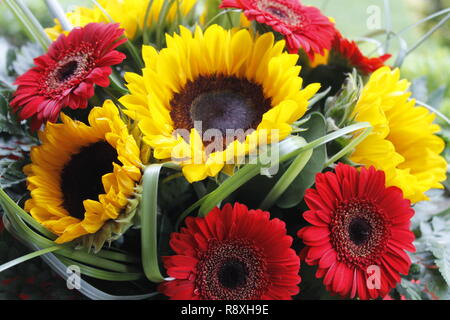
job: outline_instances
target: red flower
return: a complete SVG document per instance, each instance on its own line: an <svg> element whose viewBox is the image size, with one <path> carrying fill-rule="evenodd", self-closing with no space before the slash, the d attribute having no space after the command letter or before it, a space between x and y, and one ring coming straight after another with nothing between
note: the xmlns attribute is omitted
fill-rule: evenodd
<svg viewBox="0 0 450 320"><path fill-rule="evenodd" d="M16 83L19 86L11 103L12 108L17 112L20 108L19 119L25 119L32 118L31 128L36 131L45 121L56 122L61 109L67 106L73 109L86 108L88 101L94 94L94 84L104 87L109 86L109 76L112 71L110 66L121 63L127 57L114 49L128 40L119 38L123 35L124 30L118 28L119 24L109 24L91 23L82 28L75 28L67 36L63 34L50 46L48 52L34 60L36 66L17 78Z"/></svg>
<svg viewBox="0 0 450 320"><path fill-rule="evenodd" d="M337 57L330 59L338 61L344 60L349 68L356 68L365 75L371 74L378 69L384 66L384 64L391 56L390 54L386 54L379 57L373 58L369 58L363 55L357 45L354 41L350 41L342 36L338 31L332 44L332 49L331 53Z"/></svg>
<svg viewBox="0 0 450 320"><path fill-rule="evenodd" d="M222 0L220 8L235 8L242 9L247 18L269 26L274 30L285 36L287 42L287 46L290 53L298 53L299 49L303 48L306 53L313 59L314 53L324 54L324 49L330 49L332 41L336 31L334 26L330 19L322 14L319 9L315 7L302 5L299 0Z"/></svg>
<svg viewBox="0 0 450 320"><path fill-rule="evenodd" d="M270 213L259 210L248 210L246 206L236 203L233 208L229 203L221 210L216 208L209 213L206 218L194 218L190 217L186 219L187 228L183 228L180 233L172 233L170 244L176 255L162 258L168 274L175 279L160 285L159 290L166 295L175 300L248 300L271 299L289 299L299 292L298 284L300 280L299 274L300 262L294 250L290 248L292 241L292 237L286 235L285 223L277 219L269 220Z"/></svg>
<svg viewBox="0 0 450 320"><path fill-rule="evenodd" d="M310 210L302 215L313 225L302 229L297 233L306 246L301 255L309 265L318 265L316 276L321 278L329 291L346 297L366 299L386 296L389 292L400 280L400 273L408 274L411 263L409 256L404 250L415 251L413 233L409 230L410 220L414 213L409 200L404 199L401 189L394 187L385 188L385 175L383 171L362 168L360 173L351 166L339 164L334 172L320 173L316 178L316 189L309 189L304 197Z"/></svg>

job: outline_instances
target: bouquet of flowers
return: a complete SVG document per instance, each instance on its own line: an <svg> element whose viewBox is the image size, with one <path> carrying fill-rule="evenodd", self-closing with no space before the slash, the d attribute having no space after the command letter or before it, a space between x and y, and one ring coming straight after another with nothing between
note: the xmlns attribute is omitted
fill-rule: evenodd
<svg viewBox="0 0 450 320"><path fill-rule="evenodd" d="M48 267L90 299L276 300L329 298L335 296L352 299L436 299L449 297L450 271L450 215L446 209L438 215L414 213L429 198L431 189L444 189L448 164L443 154L447 139L435 121L435 108L412 98L409 81L403 79L398 68L411 50L403 46L394 58L379 46L379 56L365 55L357 42L346 39L336 27L334 19L323 14L317 7L304 5L298 0L99 0L65 13L56 1L45 1L55 18L55 27L44 29L22 1L4 0L33 40L8 63L23 66L2 79L0 90L0 183L0 201L5 229L33 252L0 265L0 272L40 255Z"/></svg>

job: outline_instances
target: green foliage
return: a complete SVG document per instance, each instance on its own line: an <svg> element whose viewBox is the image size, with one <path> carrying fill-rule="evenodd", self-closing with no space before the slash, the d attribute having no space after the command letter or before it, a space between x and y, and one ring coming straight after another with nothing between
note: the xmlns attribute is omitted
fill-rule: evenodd
<svg viewBox="0 0 450 320"><path fill-rule="evenodd" d="M403 280L397 289L400 294L412 299L448 299L450 295L450 215L442 217L437 215L426 221L421 222L418 232L419 236L415 242L416 252L410 255L413 263L409 276Z"/></svg>
<svg viewBox="0 0 450 320"><path fill-rule="evenodd" d="M310 159L299 175L295 178L277 202L277 205L281 208L291 208L296 206L302 201L305 191L314 184L316 174L322 171L327 158L326 147L323 145L315 149ZM326 120L320 113L312 113L309 120L302 126L308 129L303 133L301 135L308 143L326 135Z"/></svg>
<svg viewBox="0 0 450 320"><path fill-rule="evenodd" d="M23 263L0 273L0 299L17 300L56 299L54 300L80 299L83 297L75 290L68 290L65 281L57 275L40 259L35 259ZM3 230L3 225L0 221L0 264L4 263L26 254L29 251L7 232Z"/></svg>
<svg viewBox="0 0 450 320"><path fill-rule="evenodd" d="M441 110L446 116L450 118L450 79L447 75L447 72L441 72L444 70L450 70L450 48L431 44L418 50L416 54L412 55L407 59L402 67L402 77L410 79L422 79L414 81L415 85L412 86L412 90L418 99L429 104L433 107ZM444 123L439 120L442 125Z"/></svg>

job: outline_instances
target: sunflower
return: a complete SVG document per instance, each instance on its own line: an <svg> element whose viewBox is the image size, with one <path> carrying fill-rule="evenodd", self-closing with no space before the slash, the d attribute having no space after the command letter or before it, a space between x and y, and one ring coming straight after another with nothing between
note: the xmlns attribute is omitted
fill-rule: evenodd
<svg viewBox="0 0 450 320"><path fill-rule="evenodd" d="M158 287L160 291L174 300L289 300L300 291L298 285L301 280L299 275L300 263L299 257L291 247L293 238L287 235L285 223L278 219L270 219L270 213L259 210L250 210L244 205L237 203L233 205L227 204L221 209L215 208L204 218L187 217L186 226L181 232L172 234L170 244L176 255L163 257L164 264L167 269L167 274L175 279L163 283Z"/></svg>
<svg viewBox="0 0 450 320"><path fill-rule="evenodd" d="M440 131L440 127L433 123L435 116L426 109L415 105L415 100L409 100L410 94L407 90L409 83L405 80L400 80L400 73L398 69L392 71L386 66L374 72L364 88L361 96L353 112L354 120L360 122L370 122L374 128L373 132L361 143L357 147L351 155L350 160L368 167L373 166L378 169L386 172L387 185L400 187L403 191L406 198L410 199L413 203L428 199L425 193L432 188L444 188L440 182L446 180L447 164L444 158L440 156L445 146L444 141L435 134Z"/></svg>
<svg viewBox="0 0 450 320"><path fill-rule="evenodd" d="M129 72L125 76L131 94L122 98L121 103L128 109L124 112L134 120L139 120L139 127L144 135L144 141L153 148L155 158L163 160L171 160L181 164L186 178L191 182L202 180L209 176L214 177L224 168L225 164L233 164L235 158L247 154L261 143L278 141L288 136L292 130L291 124L301 117L307 109L308 101L320 87L317 83L302 90L302 80L298 75L301 68L295 65L299 56L283 53L284 41L274 43L273 33L267 33L254 39L248 30L228 31L214 24L204 32L197 28L194 35L185 28L181 27L181 35L167 36L167 47L158 53L153 47L144 47L143 54L146 66L142 76Z"/></svg>
<svg viewBox="0 0 450 320"><path fill-rule="evenodd" d="M312 225L302 229L297 233L306 246L301 255L309 265L319 265L315 276L322 278L327 290L345 297L365 299L384 297L401 281L400 274L408 275L411 264L411 260L405 250L415 252L413 232L409 229L414 211L410 205L410 201L404 198L401 190L396 187L385 187L385 172L376 170L372 167L368 169L364 168L359 172L356 168L338 163L335 172L319 173L316 177L316 188L307 190L305 200L310 210L302 215Z"/></svg>
<svg viewBox="0 0 450 320"><path fill-rule="evenodd" d="M255 20L259 23L265 24L281 34L285 37L289 52L293 53L297 53L301 47L312 59L315 53L323 54L326 49L330 49L332 40L336 30L331 19L323 15L318 8L311 6L304 6L297 0L222 0L220 8L234 8L241 9L249 20Z"/></svg>
<svg viewBox="0 0 450 320"><path fill-rule="evenodd" d="M132 200L136 184L141 178L141 163L139 157L139 149L134 139L128 132L127 127L119 116L117 108L111 101L107 100L102 107L93 108L89 115L89 125L71 119L65 115L61 115L62 123L56 124L49 123L39 135L42 145L33 148L31 152L31 164L24 168L27 175L28 188L31 192L31 198L26 202L25 207L32 217L59 237L54 242L63 243L78 239L94 245L97 251L101 248L104 242L113 240L131 225L131 220L134 214L135 205Z"/></svg>
<svg viewBox="0 0 450 320"><path fill-rule="evenodd" d="M115 22L120 23L120 26L125 29L125 35L130 39L135 39L143 28L146 15L146 9L149 4L150 0L97 0L101 7L106 11L109 16L105 15L104 11L98 7L90 8L82 7L78 7L72 12L66 14L68 21L74 26L83 26L91 22L109 22L110 18ZM174 20L178 10L185 17L193 8L198 0L181 0L173 2L168 11L166 19L169 22ZM151 26L157 22L161 11L166 0L153 0L151 9L148 15L147 25ZM53 39L56 39L60 34L64 32L59 21L55 19L56 26L46 29L47 34Z"/></svg>
<svg viewBox="0 0 450 320"><path fill-rule="evenodd" d="M18 114L20 119L26 119L31 118L31 128L36 131L46 121L55 122L58 118L61 109L68 106L72 109L86 108L89 100L94 94L94 85L105 87L109 86L109 77L112 72L111 66L119 64L127 57L123 54L114 49L126 41L126 39L120 39L123 35L123 29L119 29L118 24L90 23L81 28L75 28L67 35L61 35L50 47L47 53L34 60L36 66L17 78L16 83L18 87L11 102L11 106Z"/></svg>

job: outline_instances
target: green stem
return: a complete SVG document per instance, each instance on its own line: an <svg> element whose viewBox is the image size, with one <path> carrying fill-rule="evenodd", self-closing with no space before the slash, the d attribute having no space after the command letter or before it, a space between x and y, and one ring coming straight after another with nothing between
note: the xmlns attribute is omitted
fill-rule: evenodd
<svg viewBox="0 0 450 320"><path fill-rule="evenodd" d="M143 44L145 45L149 45L150 42L149 37L147 32L149 16L153 5L154 0L149 0L146 10L143 27Z"/></svg>
<svg viewBox="0 0 450 320"><path fill-rule="evenodd" d="M62 263L63 263L67 266L71 266L75 265L80 268L81 274L98 279L102 280L111 281L135 281L143 278L144 275L141 273L120 273L101 270L85 265L67 258L63 257L59 257Z"/></svg>
<svg viewBox="0 0 450 320"><path fill-rule="evenodd" d="M210 25L214 23L217 19L226 14L230 12L240 12L239 10L233 9L224 9L226 10L221 11L218 13L213 17L205 24L204 29L208 28Z"/></svg>
<svg viewBox="0 0 450 320"><path fill-rule="evenodd" d="M116 91L122 95L126 95L130 93L129 92L122 84L115 72L114 72L110 75L109 80L110 78L110 85L112 89Z"/></svg>
<svg viewBox="0 0 450 320"><path fill-rule="evenodd" d="M170 8L173 4L175 0L165 0L160 12L157 23L156 28L156 42L158 49L162 49L162 39L164 35L164 30L163 25L167 15Z"/></svg>
<svg viewBox="0 0 450 320"><path fill-rule="evenodd" d="M325 163L324 168L328 167L332 164L336 162L351 152L358 145L364 140L366 139L369 134L374 130L371 126L370 128L366 128L359 136L354 139L349 143L342 149L332 157Z"/></svg>
<svg viewBox="0 0 450 320"><path fill-rule="evenodd" d="M13 13L16 17L22 24L25 29L25 31L31 40L35 40L37 42L42 46L44 50L48 50L48 48L52 42L37 19L34 16L28 8L19 0L5 0L5 3Z"/></svg>
<svg viewBox="0 0 450 320"><path fill-rule="evenodd" d="M34 252L28 254L8 262L4 264L0 265L0 272L2 272L6 270L19 264L34 258L57 250L61 250L63 248L59 246L52 246L54 247L50 247Z"/></svg>
<svg viewBox="0 0 450 320"><path fill-rule="evenodd" d="M446 9L441 10L426 17L417 22L406 27L397 32L397 34L401 34L424 23L437 17L450 12L450 8L446 8Z"/></svg>
<svg viewBox="0 0 450 320"><path fill-rule="evenodd" d="M157 201L159 178L160 172L163 167L169 167L174 165L171 163L165 163L163 164L153 164L146 167L143 177L143 195L140 212L141 224L141 241L142 263L145 275L150 281L157 283L164 281L164 279L159 268L157 237L158 233L158 221L157 217L158 211Z"/></svg>
<svg viewBox="0 0 450 320"><path fill-rule="evenodd" d="M267 195L258 208L263 210L267 210L273 206L276 202L283 194L286 190L302 171L305 167L311 158L314 150L307 150L307 151L300 153L287 170Z"/></svg>
<svg viewBox="0 0 450 320"><path fill-rule="evenodd" d="M429 105L418 100L416 100L416 104L420 105L426 108L431 112L434 113L443 120L449 125L450 125L450 119L438 110L435 108Z"/></svg>
<svg viewBox="0 0 450 320"><path fill-rule="evenodd" d="M410 54L424 43L430 36L444 25L450 18L450 14L447 14L443 19L430 30L413 45L401 58L396 61L395 66L400 67L403 63L404 59Z"/></svg>
<svg viewBox="0 0 450 320"><path fill-rule="evenodd" d="M124 44L131 55L135 63L139 69L140 70L142 70L145 66L144 62L138 50L130 40L126 41Z"/></svg>
<svg viewBox="0 0 450 320"><path fill-rule="evenodd" d="M227 197L241 186L260 173L261 168L261 164L248 164L244 166L233 176L224 181L219 187L197 202L195 205L200 205L199 216L204 216L220 202ZM279 160L271 165L275 165L289 160L308 150L311 150L337 139L350 133L363 129L371 127L369 123L362 122L364 123L357 123L341 129L315 140L305 145L304 142L299 143L299 137L293 136L282 141L277 146L273 146L273 148L279 148ZM194 210L195 208L191 207L190 209Z"/></svg>
<svg viewBox="0 0 450 320"><path fill-rule="evenodd" d="M386 20L386 29L387 31L386 36L385 47L384 52L389 52L391 35L392 25L392 17L390 7L390 1L388 0L384 0L384 4Z"/></svg>
<svg viewBox="0 0 450 320"><path fill-rule="evenodd" d="M17 206L10 198L6 196L6 200L3 196L4 192L1 188L0 191L0 200L5 210L4 210L12 225L17 231L17 235L25 241L25 242L32 243L40 247L45 248L55 246L55 242L34 232L20 217L27 214L20 208L17 208ZM78 261L109 270L119 272L134 272L136 268L122 263L116 262L96 256L87 252L86 250L76 250L72 248L70 243L61 245L58 254Z"/></svg>
<svg viewBox="0 0 450 320"><path fill-rule="evenodd" d="M60 5L57 0L45 0L47 7L52 14L54 18L55 18L60 22L62 29L66 31L70 31L74 28L73 27L67 18L63 9Z"/></svg>
<svg viewBox="0 0 450 320"><path fill-rule="evenodd" d="M134 62L138 68L139 70L145 67L142 59L138 51L134 45L133 45L129 39L128 40L128 41L124 43L125 46L132 57ZM115 22L106 10L95 0L91 0L94 4L96 6L101 10L103 14L109 21L110 22L114 23Z"/></svg>

